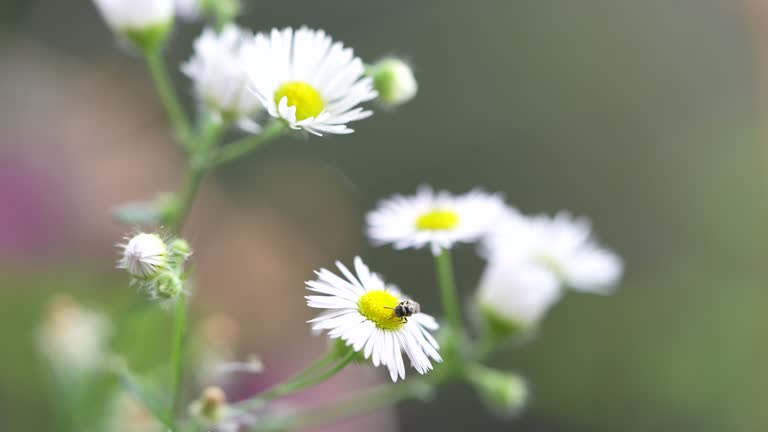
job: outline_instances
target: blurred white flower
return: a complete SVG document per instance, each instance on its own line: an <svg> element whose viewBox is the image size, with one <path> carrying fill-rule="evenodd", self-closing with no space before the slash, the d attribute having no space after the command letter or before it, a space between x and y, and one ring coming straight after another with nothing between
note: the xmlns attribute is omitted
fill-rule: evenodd
<svg viewBox="0 0 768 432"><path fill-rule="evenodd" d="M537 264L549 269L567 286L578 291L598 293L609 293L620 278L623 270L622 260L615 254L597 244L592 235L590 223L585 219L577 219L565 212L559 213L553 217L541 215L527 217L511 209L505 217L485 239L481 252L491 261L502 259Z"/></svg>
<svg viewBox="0 0 768 432"><path fill-rule="evenodd" d="M152 234L140 232L132 236L125 236L126 243L119 244L116 246L123 249L122 255L118 262L117 267L126 270L133 276L137 278L144 279L155 275L168 264L168 249L164 240L157 234Z"/></svg>
<svg viewBox="0 0 768 432"><path fill-rule="evenodd" d="M310 322L314 331L328 330L329 337L342 339L357 352L363 352L365 359L372 359L374 366L384 365L388 367L391 379L406 378L402 354L404 350L417 372L424 374L433 368L430 358L438 362L443 361L437 351L438 344L429 331L437 331L438 325L433 317L424 313L416 313L404 320L394 316L393 310L403 298L400 292L391 285L386 285L379 275L371 272L359 257L354 257L355 276L340 262L335 263L346 280L325 269L316 272L318 279L306 283L306 289L326 295L312 295L306 296L308 306L328 310Z"/></svg>
<svg viewBox="0 0 768 432"><path fill-rule="evenodd" d="M107 350L107 340L111 332L111 324L107 316L79 305L69 296L61 295L54 298L49 307L47 316L38 333L38 344L40 351L55 369L67 372L82 372L94 370L103 366L106 360Z"/></svg>
<svg viewBox="0 0 768 432"><path fill-rule="evenodd" d="M111 28L117 32L142 32L158 26L167 26L173 21L174 11L174 0L93 0L105 20Z"/></svg>
<svg viewBox="0 0 768 432"><path fill-rule="evenodd" d="M502 258L489 261L483 273L478 287L477 299L481 314L489 331L499 334L512 334L520 330L527 330L536 326L549 309L562 297L560 283L554 274L547 269L540 266Z"/></svg>
<svg viewBox="0 0 768 432"><path fill-rule="evenodd" d="M219 34L211 29L204 30L201 36L195 41L193 57L182 66L182 70L193 82L198 97L208 108L222 116L242 121L248 130L253 131L253 122L248 119L262 110L261 103L254 93L248 89L248 77L243 62L246 43L254 37L248 32L230 23Z"/></svg>
<svg viewBox="0 0 768 432"><path fill-rule="evenodd" d="M316 135L353 133L346 123L369 117L373 113L357 106L362 103L373 99L377 96L372 79L364 76L364 66L362 61L354 55L351 48L345 48L341 42L335 42L321 30L313 30L303 27L295 31L291 28L273 29L270 34L258 33L252 43L247 45L246 64L250 79L250 86L271 116L285 120L292 129L302 129Z"/></svg>
<svg viewBox="0 0 768 432"><path fill-rule="evenodd" d="M501 196L494 194L489 194L479 190L473 190L463 195L455 196L443 191L435 192L429 187L424 186L419 188L415 196L397 195L382 201L367 216L367 230L370 240L377 245L390 243L397 249L431 247L433 255L438 255L442 249L450 249L455 242L471 242L479 239L491 229L504 214L505 206Z"/></svg>
<svg viewBox="0 0 768 432"><path fill-rule="evenodd" d="M392 108L403 104L411 100L417 94L418 86L411 67L401 59L392 57L383 59L375 64L370 66L367 73L373 78L375 88L379 94L378 99L381 104L387 107Z"/></svg>

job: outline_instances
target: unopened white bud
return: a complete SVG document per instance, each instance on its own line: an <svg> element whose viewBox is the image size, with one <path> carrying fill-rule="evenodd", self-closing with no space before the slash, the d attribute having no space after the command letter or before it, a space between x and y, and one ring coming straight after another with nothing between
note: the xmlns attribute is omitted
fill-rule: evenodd
<svg viewBox="0 0 768 432"><path fill-rule="evenodd" d="M378 99L385 107L395 107L403 104L411 100L416 94L418 89L418 85L410 66L402 60L397 58L386 58L369 67L367 74L373 78L375 87L379 95Z"/></svg>
<svg viewBox="0 0 768 432"><path fill-rule="evenodd" d="M131 275L139 279L146 279L155 275L161 270L168 266L168 250L166 245L162 238L157 234L143 233L139 233L131 237L126 237L127 243L117 245L123 248L123 253L118 263L117 267L127 270Z"/></svg>
<svg viewBox="0 0 768 432"><path fill-rule="evenodd" d="M128 39L140 48L146 49L153 48L161 44L166 38L172 26L174 14L174 0L93 0L107 24L117 33Z"/></svg>

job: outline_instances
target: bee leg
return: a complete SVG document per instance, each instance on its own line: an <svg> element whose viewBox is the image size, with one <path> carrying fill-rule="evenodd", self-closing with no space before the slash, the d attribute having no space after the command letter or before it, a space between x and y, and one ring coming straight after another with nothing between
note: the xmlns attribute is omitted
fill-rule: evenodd
<svg viewBox="0 0 768 432"><path fill-rule="evenodd" d="M402 317L401 322L405 322L406 323L408 322L408 318L406 317Z"/></svg>

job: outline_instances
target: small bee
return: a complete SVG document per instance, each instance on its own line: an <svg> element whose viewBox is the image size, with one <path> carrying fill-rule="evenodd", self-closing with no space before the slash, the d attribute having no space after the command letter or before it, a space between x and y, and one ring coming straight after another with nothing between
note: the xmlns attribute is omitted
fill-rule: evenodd
<svg viewBox="0 0 768 432"><path fill-rule="evenodd" d="M384 308L392 310L392 315L391 319L397 318L401 321L408 322L407 318L411 316L420 312L420 304L412 300L403 300L397 304L394 308L388 307Z"/></svg>

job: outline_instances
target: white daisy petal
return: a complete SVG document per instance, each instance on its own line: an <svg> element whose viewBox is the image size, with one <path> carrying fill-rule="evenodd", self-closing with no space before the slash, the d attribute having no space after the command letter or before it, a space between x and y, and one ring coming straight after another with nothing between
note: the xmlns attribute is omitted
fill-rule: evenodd
<svg viewBox="0 0 768 432"><path fill-rule="evenodd" d="M307 289L324 295L305 295L308 306L325 310L323 314L309 321L314 331L327 331L329 337L343 339L355 352L360 352L376 366L386 366L393 381L406 376L403 352L407 355L413 368L422 374L432 369L431 359L438 362L442 360L437 351L439 346L430 332L438 329L435 319L426 314L413 313L408 321L397 319L393 313L395 306L408 307L397 288L384 282L380 275L372 272L358 256L354 261L354 274L340 262L336 264L344 279L324 269L316 272L318 279L306 282Z"/></svg>

